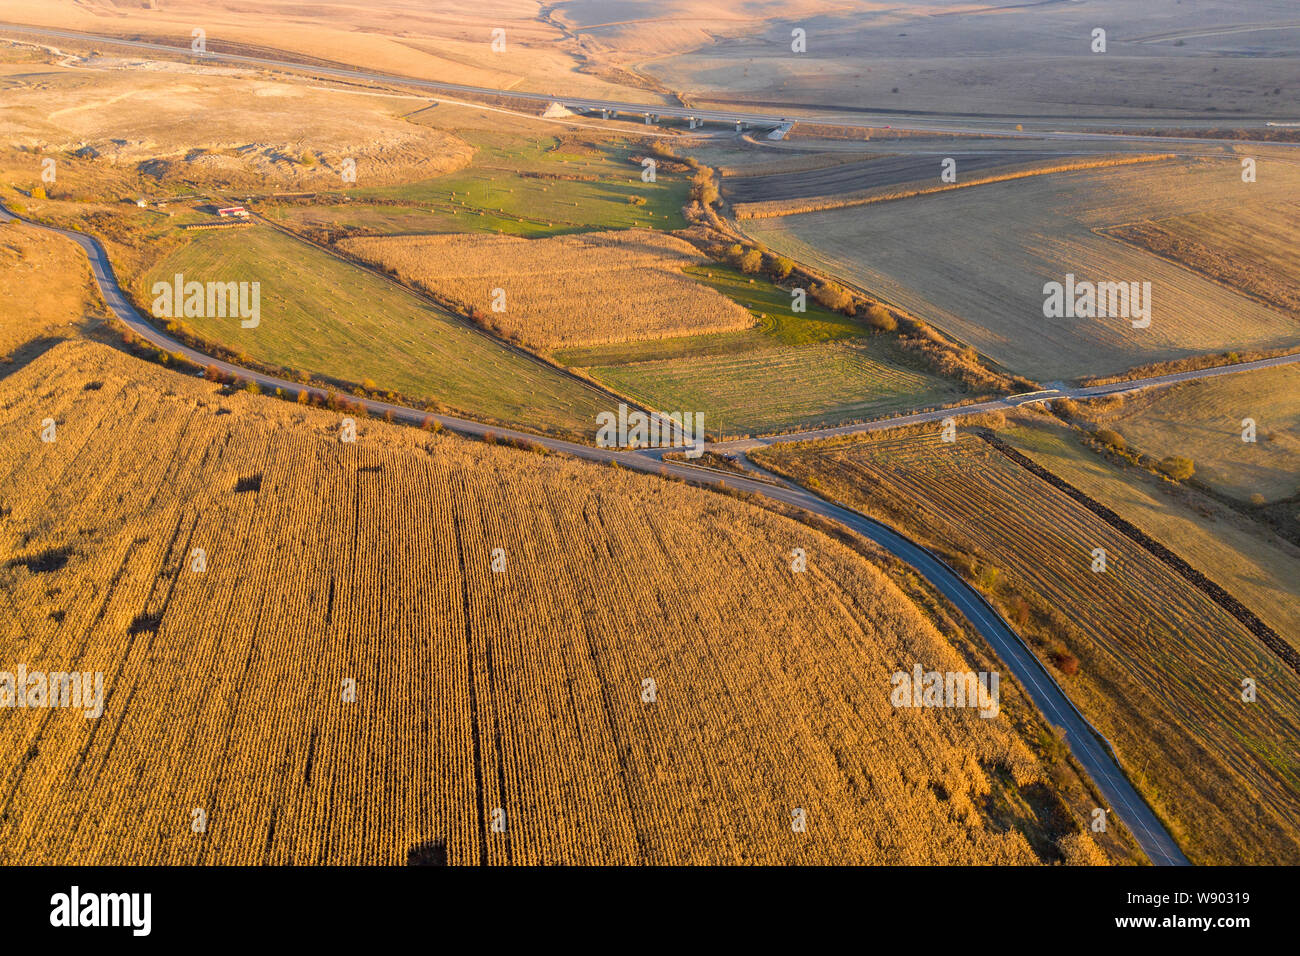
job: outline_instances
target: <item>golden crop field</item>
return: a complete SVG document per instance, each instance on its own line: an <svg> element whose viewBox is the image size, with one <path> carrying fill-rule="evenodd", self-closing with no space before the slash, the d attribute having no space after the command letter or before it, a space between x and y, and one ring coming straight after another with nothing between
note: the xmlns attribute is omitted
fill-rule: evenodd
<svg viewBox="0 0 1300 956"><path fill-rule="evenodd" d="M1132 857L1114 832L1096 842L1079 828L1094 800L1043 745L1040 719L1008 678L997 719L966 708L893 709L889 674L919 661L937 669L988 670L993 662L950 621L943 632L874 562L799 522L677 482L361 420L356 443L341 442L339 416L149 367L96 343L67 342L0 381L0 543L0 666L103 673L106 703L99 719L61 709L0 709L0 859L5 863L401 863L413 856L455 863L1101 862ZM793 548L807 549L808 571L791 571ZM43 419L56 422L55 441L42 442ZM805 811L806 830L793 830L794 809Z"/></svg>
<svg viewBox="0 0 1300 956"><path fill-rule="evenodd" d="M755 319L740 304L682 274L681 269L707 261L687 241L640 229L529 240L510 236L448 235L351 238L338 243L343 250L398 275L401 279L480 314L506 337L539 350L743 329L753 325Z"/></svg>
<svg viewBox="0 0 1300 956"><path fill-rule="evenodd" d="M1053 665L1063 686L1092 722L1113 741L1127 773L1194 863L1297 863L1300 852L1300 678L1235 619L1160 560L1059 489L993 449L969 431L959 431L957 443L942 443L937 426L899 435L880 433L867 439L775 445L750 453L761 465L816 485L824 495L881 518L945 555L999 604L1005 616L1036 644L1035 651ZM1248 704L1241 697L1243 677L1257 681L1258 699ZM1106 571L1093 572L1098 547L1106 553Z"/></svg>

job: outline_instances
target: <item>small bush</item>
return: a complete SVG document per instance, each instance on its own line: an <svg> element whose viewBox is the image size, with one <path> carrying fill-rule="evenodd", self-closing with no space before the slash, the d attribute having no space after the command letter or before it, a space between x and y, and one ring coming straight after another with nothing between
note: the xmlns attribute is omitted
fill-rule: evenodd
<svg viewBox="0 0 1300 956"><path fill-rule="evenodd" d="M1066 419L1075 420L1079 419L1082 415L1082 408L1078 402L1069 398L1062 398L1060 399L1054 399L1051 404L1052 410Z"/></svg>
<svg viewBox="0 0 1300 956"><path fill-rule="evenodd" d="M891 332L897 329L897 321L892 313L885 307L877 303L872 305L867 311L866 316L867 322L871 327L881 331Z"/></svg>
<svg viewBox="0 0 1300 956"><path fill-rule="evenodd" d="M1077 674L1079 667L1079 661L1074 655L1064 648L1057 648L1051 653L1050 658L1054 666L1063 673L1069 675Z"/></svg>
<svg viewBox="0 0 1300 956"><path fill-rule="evenodd" d="M1016 595L1010 603L1010 616L1011 622L1019 628L1024 628L1029 624L1031 617L1031 609L1027 600L1021 595Z"/></svg>
<svg viewBox="0 0 1300 956"><path fill-rule="evenodd" d="M814 300L825 307L833 311L838 311L852 315L854 307L853 296L845 289L832 281L820 284L815 284L811 291Z"/></svg>
<svg viewBox="0 0 1300 956"><path fill-rule="evenodd" d="M1159 469L1169 477L1182 482L1192 477L1194 473L1194 463L1190 459L1179 456L1169 456L1160 461Z"/></svg>
<svg viewBox="0 0 1300 956"><path fill-rule="evenodd" d="M1116 430L1103 428L1093 433L1093 437L1099 442L1110 448L1120 451L1126 450L1127 446L1126 440Z"/></svg>
<svg viewBox="0 0 1300 956"><path fill-rule="evenodd" d="M786 279L793 271L796 264L788 258L781 256L776 256L771 258L769 265L770 274L779 281Z"/></svg>

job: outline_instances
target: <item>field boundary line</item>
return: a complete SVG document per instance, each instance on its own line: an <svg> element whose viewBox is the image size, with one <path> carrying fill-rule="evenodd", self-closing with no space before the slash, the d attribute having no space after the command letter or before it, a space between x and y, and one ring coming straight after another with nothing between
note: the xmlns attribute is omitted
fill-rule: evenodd
<svg viewBox="0 0 1300 956"><path fill-rule="evenodd" d="M1097 236L1150 255L1202 278L1232 293L1242 296L1268 308L1279 312L1288 317L1294 318L1297 314L1295 310L1289 310L1256 294L1230 284L1222 279L1190 264L1170 257L1132 240L1112 234L1111 230L1140 225L1144 221L1138 221L1102 227L1093 227L1090 231ZM1163 220L1146 220L1145 222L1157 224Z"/></svg>
<svg viewBox="0 0 1300 956"><path fill-rule="evenodd" d="M1244 627L1289 668L1300 676L1300 654L1273 629L1229 592L1164 545L1099 501L1013 447L996 435L978 431L979 437L1001 454L1062 492L1102 519L1108 525L1133 541L1200 591Z"/></svg>
<svg viewBox="0 0 1300 956"><path fill-rule="evenodd" d="M749 219L782 218L787 216L857 207L883 202L914 198L981 186L1052 174L1132 165L1162 161L1174 158L1174 153L1148 154L1073 163L1060 163L1044 168L1024 168L968 181L872 195L846 195L838 200L833 194L799 199L766 201L773 204L762 210L753 207L767 205L763 201L733 205L736 220ZM807 203L806 208L786 208L788 204Z"/></svg>

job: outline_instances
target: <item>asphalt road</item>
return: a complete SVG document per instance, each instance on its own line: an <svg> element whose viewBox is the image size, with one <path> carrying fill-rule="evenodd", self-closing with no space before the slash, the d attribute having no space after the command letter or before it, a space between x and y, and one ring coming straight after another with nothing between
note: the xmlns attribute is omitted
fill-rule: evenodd
<svg viewBox="0 0 1300 956"><path fill-rule="evenodd" d="M1109 811L1123 821L1149 859L1157 865L1187 865L1189 861L1120 769L1109 743L1095 730L1021 639L984 598L937 556L877 521L831 503L798 486L771 484L738 476L727 476L659 459L656 455L588 446L487 425L445 415L439 415L371 399L359 399L371 414L391 413L394 420L418 424L428 417L459 434L481 437L490 432L498 436L523 439L553 451L599 463L617 462L620 466L643 472L671 474L698 485L726 486L771 498L838 522L906 562L950 600L985 639L1049 721L1063 730L1065 742L1109 805ZM301 384L216 360L177 341L157 329L135 310L120 289L104 247L94 237L74 231L27 223L70 238L86 252L97 284L111 312L143 339L202 365L210 365L267 389L302 390ZM17 219L0 204L0 222Z"/></svg>
<svg viewBox="0 0 1300 956"><path fill-rule="evenodd" d="M949 417L958 418L987 412L1008 411L1021 406L1065 398L1085 399L1108 395L1128 393L1185 382L1210 378L1300 362L1300 351L1278 356L1217 367L1179 372L1094 386L1051 388L953 407L930 410L871 422L830 427L763 437L711 443L708 449L722 453L733 453L773 444L850 435L930 422L937 422ZM659 457L671 449L648 451Z"/></svg>

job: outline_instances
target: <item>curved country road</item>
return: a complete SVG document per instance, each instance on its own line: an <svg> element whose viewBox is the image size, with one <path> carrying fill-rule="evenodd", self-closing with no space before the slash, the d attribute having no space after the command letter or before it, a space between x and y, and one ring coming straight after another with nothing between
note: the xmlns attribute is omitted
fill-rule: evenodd
<svg viewBox="0 0 1300 956"><path fill-rule="evenodd" d="M1123 821L1149 859L1157 865L1187 865L1189 861L1120 769L1109 743L1090 724L1023 641L982 596L937 556L881 523L827 501L796 485L775 485L738 476L722 475L660 459L654 454L588 446L368 399L349 399L360 402L373 414L390 413L395 420L418 424L427 417L460 434L481 437L488 433L527 441L559 453L648 473L668 473L697 485L721 485L761 495L830 519L869 539L911 566L957 607L1019 681L1047 720L1064 731L1065 740L1076 759L1091 777L1113 814ZM180 354L201 366L210 365L264 388L302 391L302 384L216 360L177 341L155 328L126 300L103 246L90 235L19 219L0 204L0 222L14 220L67 237L85 250L103 298L113 314L143 339L167 351ZM949 409L947 414L962 413L963 409ZM321 389L308 389L321 397Z"/></svg>

